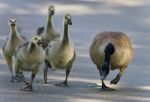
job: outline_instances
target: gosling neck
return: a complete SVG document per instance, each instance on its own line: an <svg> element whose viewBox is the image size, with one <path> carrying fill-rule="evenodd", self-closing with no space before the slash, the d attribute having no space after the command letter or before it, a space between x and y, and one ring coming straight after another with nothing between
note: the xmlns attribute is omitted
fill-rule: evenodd
<svg viewBox="0 0 150 102"><path fill-rule="evenodd" d="M47 31L49 28L53 28L52 21L52 17L53 19L52 15L49 15L48 18L47 27Z"/></svg>
<svg viewBox="0 0 150 102"><path fill-rule="evenodd" d="M11 26L11 36L19 36L17 35L16 26Z"/></svg>
<svg viewBox="0 0 150 102"><path fill-rule="evenodd" d="M68 24L65 24L64 22L64 33L62 43L64 43L69 41L68 32Z"/></svg>

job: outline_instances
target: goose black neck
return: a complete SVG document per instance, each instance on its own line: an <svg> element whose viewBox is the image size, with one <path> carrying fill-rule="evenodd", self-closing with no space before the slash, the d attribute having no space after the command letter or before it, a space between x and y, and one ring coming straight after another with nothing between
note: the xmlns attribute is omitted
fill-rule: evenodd
<svg viewBox="0 0 150 102"><path fill-rule="evenodd" d="M68 33L68 24L64 24L64 31L63 42L65 42L69 40Z"/></svg>
<svg viewBox="0 0 150 102"><path fill-rule="evenodd" d="M115 49L114 48L113 44L111 43L110 43L106 46L105 51L105 57L104 62L110 63L110 58L112 54L113 54Z"/></svg>
<svg viewBox="0 0 150 102"><path fill-rule="evenodd" d="M110 62L110 56L112 55L108 54L105 54L105 57L104 62L109 64Z"/></svg>

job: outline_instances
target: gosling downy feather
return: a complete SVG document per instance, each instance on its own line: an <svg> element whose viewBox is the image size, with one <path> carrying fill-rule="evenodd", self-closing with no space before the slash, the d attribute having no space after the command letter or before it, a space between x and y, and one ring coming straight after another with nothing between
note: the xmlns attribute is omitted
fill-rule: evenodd
<svg viewBox="0 0 150 102"><path fill-rule="evenodd" d="M3 53L7 63L12 76L13 76L12 69L12 57L14 53L15 53L17 48L19 45L24 43L25 41L26 43L26 38L22 36L20 36L16 29L16 19L10 19L9 23L10 27L10 31L11 29L9 36L7 37L5 42L3 46ZM12 83L12 80L11 81Z"/></svg>
<svg viewBox="0 0 150 102"><path fill-rule="evenodd" d="M40 35L36 35L30 40L32 41L22 44L24 45L19 46L18 50L16 52L13 57L13 66L14 72L18 77L21 73L22 76L22 72L25 71L31 71L32 73L31 78L31 82L29 83L26 82L25 80L26 79L21 79L24 80L26 83L27 85L26 87L21 90L32 90L32 83L36 75L41 67L43 67L45 58L45 53L42 47L42 39Z"/></svg>
<svg viewBox="0 0 150 102"><path fill-rule="evenodd" d="M50 7L49 5L48 12L48 19L47 24L45 28L46 28L44 32L44 34L42 34L42 38L43 46L44 49L48 46L49 42L55 39L56 38L60 38L60 35L53 26L52 21L53 16L55 12L55 9L53 5L51 5Z"/></svg>
<svg viewBox="0 0 150 102"><path fill-rule="evenodd" d="M106 77L109 73L110 68L112 70L119 69L120 72L118 74L115 79L111 81L111 84L117 84L119 82L120 78L124 73L125 70L131 61L132 59L133 52L131 43L129 39L124 33L120 32L101 32L95 37L90 47L90 56L93 62L97 67L100 73L102 82L102 86L101 89L104 90L112 90L105 85L103 79L104 81Z"/></svg>
<svg viewBox="0 0 150 102"><path fill-rule="evenodd" d="M71 19L71 15L67 14L66 14L64 18L64 35L62 39L63 40L57 39L53 41L53 45L48 49L46 57L47 57L46 60L50 63L52 68L61 69L66 69L66 78L64 82L56 85L59 86L67 86L67 81L70 71L72 67L72 65L75 59L75 51L73 43L69 40L68 33L68 25L71 25L72 23ZM47 82L47 67L46 67L44 75L45 83Z"/></svg>

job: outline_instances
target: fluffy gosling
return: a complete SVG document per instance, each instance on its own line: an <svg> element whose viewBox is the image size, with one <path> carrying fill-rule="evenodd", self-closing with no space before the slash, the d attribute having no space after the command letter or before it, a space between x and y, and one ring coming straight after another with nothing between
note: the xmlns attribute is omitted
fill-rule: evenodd
<svg viewBox="0 0 150 102"><path fill-rule="evenodd" d="M66 69L66 76L65 81L59 84L56 84L56 86L64 86L64 87L68 86L67 81L71 69L76 56L74 47L73 43L69 40L68 31L68 25L72 25L71 16L70 14L66 14L64 17L64 35L62 39L63 40L57 39L53 42L53 43L51 47L46 49L47 50L46 57L46 61L50 63L51 67L55 69L55 68L58 69ZM46 65L44 72L44 80L46 84L47 82L47 74L48 66L50 65Z"/></svg>
<svg viewBox="0 0 150 102"><path fill-rule="evenodd" d="M43 67L44 62L45 58L45 53L42 47L42 39L40 35L37 35L33 36L31 40L29 42L22 44L24 45L19 46L18 50L16 52L13 57L13 66L14 72L16 75L16 77L22 75L23 71L31 71L32 73L31 77L31 81L30 82L26 82L25 78L23 77L25 76L21 77L20 77L26 83L26 87L20 90L26 91L27 90L32 91L33 87L32 86L33 81L40 68ZM36 32L40 32L42 31L38 31Z"/></svg>
<svg viewBox="0 0 150 102"><path fill-rule="evenodd" d="M49 42L55 39L56 38L60 38L60 35L53 26L52 21L53 16L55 12L55 9L53 5L51 5L50 7L49 5L48 12L48 19L45 31L44 30L44 34L42 34L42 41L43 45L42 43L44 49L48 46Z"/></svg>
<svg viewBox="0 0 150 102"><path fill-rule="evenodd" d="M24 43L25 41L26 43L26 38L22 36L20 36L16 29L16 19L10 19L9 23L10 27L10 33L8 37L6 39L5 43L4 43L2 51L3 51L4 57L6 60L8 66L11 73L12 79L11 78L11 82L13 82L12 78L13 79L12 64L12 57L14 53L15 53L17 48L19 45Z"/></svg>

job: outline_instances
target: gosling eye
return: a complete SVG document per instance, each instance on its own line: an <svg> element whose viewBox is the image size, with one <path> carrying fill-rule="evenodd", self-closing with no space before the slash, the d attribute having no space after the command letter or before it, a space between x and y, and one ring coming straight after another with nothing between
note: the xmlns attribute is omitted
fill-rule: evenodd
<svg viewBox="0 0 150 102"><path fill-rule="evenodd" d="M39 40L36 38L35 36L35 40Z"/></svg>
<svg viewBox="0 0 150 102"><path fill-rule="evenodd" d="M66 17L65 15L65 19L69 19Z"/></svg>

